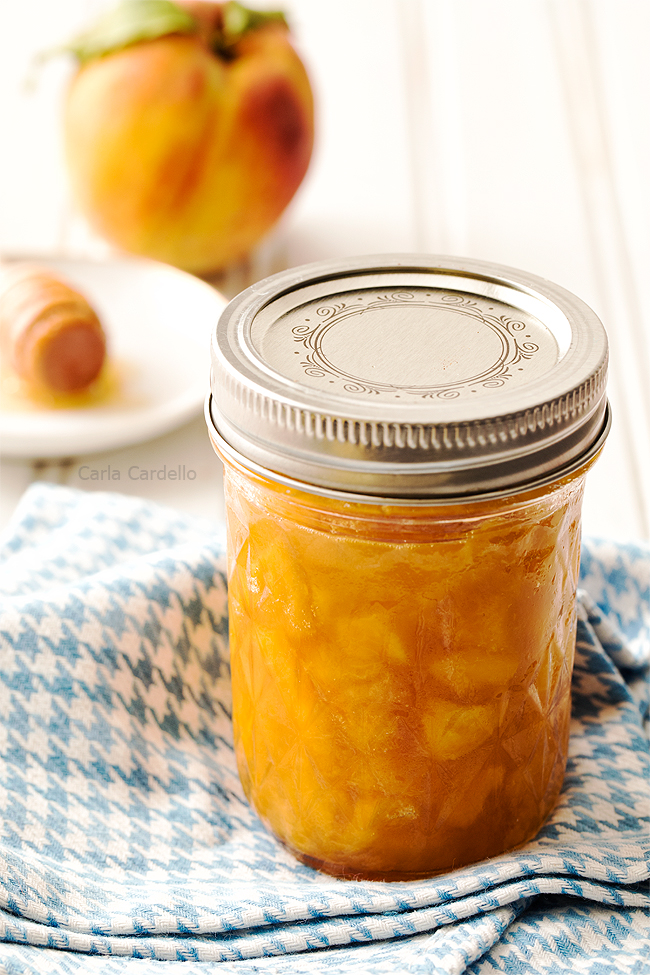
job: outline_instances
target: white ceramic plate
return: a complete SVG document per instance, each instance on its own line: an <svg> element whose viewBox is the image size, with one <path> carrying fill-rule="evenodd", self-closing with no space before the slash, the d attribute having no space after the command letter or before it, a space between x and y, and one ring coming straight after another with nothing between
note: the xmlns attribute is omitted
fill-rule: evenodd
<svg viewBox="0 0 650 975"><path fill-rule="evenodd" d="M79 288L97 312L107 334L110 358L117 378L118 390L103 403L81 408L52 409L3 399L0 405L0 451L9 457L68 457L118 448L151 439L179 426L200 412L209 386L210 335L227 300L206 283L186 273L155 262L129 258L99 262L82 260L29 258L33 262L48 267Z"/></svg>

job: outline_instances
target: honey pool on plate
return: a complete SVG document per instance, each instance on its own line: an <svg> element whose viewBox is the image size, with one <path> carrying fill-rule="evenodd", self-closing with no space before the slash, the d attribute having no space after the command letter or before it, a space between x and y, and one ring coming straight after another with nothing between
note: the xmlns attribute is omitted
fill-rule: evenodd
<svg viewBox="0 0 650 975"><path fill-rule="evenodd" d="M0 370L0 410L7 412L33 412L45 409L50 410L83 409L112 405L131 405L124 395L123 388L124 376L128 374L130 368L109 358L104 364L96 380L85 389L79 392L59 392L30 384L13 371L3 366Z"/></svg>

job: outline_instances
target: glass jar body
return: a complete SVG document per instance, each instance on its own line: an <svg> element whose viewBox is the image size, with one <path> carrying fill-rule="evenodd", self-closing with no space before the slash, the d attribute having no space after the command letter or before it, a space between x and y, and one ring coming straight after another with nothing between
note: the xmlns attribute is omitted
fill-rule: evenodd
<svg viewBox="0 0 650 975"><path fill-rule="evenodd" d="M430 875L495 856L534 837L554 806L561 788L567 756L580 542L580 517L585 469L537 492L495 500L440 506L348 502L295 491L225 462L228 534L230 627L234 737L239 772L246 795L267 827L301 860L330 874L356 878L406 880Z"/></svg>

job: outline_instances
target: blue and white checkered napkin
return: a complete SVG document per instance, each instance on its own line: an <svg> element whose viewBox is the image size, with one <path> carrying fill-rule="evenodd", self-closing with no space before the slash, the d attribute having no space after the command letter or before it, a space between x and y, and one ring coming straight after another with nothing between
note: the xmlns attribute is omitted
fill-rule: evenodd
<svg viewBox="0 0 650 975"><path fill-rule="evenodd" d="M231 744L223 540L215 527L136 499L37 485L30 488L1 544L0 604L0 970L10 973L87 973L142 975L200 972L289 975L324 972L429 975L500 972L644 973L650 971L650 784L647 734L647 662L650 655L650 549L595 542L585 546L574 697L574 714L568 775L558 808L535 841L513 853L427 881L389 884L340 881L325 877L296 862L267 834L245 801L237 777Z"/></svg>

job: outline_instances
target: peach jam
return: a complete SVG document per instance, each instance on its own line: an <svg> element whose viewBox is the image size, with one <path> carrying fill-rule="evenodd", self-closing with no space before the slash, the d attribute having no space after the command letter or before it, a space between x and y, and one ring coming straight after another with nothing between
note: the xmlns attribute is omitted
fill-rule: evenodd
<svg viewBox="0 0 650 975"><path fill-rule="evenodd" d="M580 512L586 472L601 449L610 426L606 394L607 338L594 312L566 290L524 272L478 262L408 255L357 259L293 269L260 282L231 302L218 323L212 343L212 388L205 412L212 442L224 462L228 540L230 629L234 740L243 791L268 829L305 864L341 877L398 880L428 876L497 855L534 837L554 807L562 785L567 754L580 544Z"/></svg>

